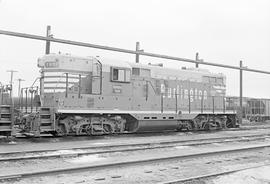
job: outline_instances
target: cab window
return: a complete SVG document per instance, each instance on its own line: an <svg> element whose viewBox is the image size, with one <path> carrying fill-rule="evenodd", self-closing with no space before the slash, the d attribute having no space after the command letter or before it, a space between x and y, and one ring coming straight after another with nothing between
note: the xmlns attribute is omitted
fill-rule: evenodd
<svg viewBox="0 0 270 184"><path fill-rule="evenodd" d="M140 74L140 68L132 68L132 75L134 75L139 76Z"/></svg>
<svg viewBox="0 0 270 184"><path fill-rule="evenodd" d="M210 82L212 83L216 83L216 78L214 77L210 77Z"/></svg>
<svg viewBox="0 0 270 184"><path fill-rule="evenodd" d="M219 84L223 84L223 78L217 78L217 83Z"/></svg>
<svg viewBox="0 0 270 184"><path fill-rule="evenodd" d="M111 71L112 75L112 81L121 82L130 82L130 71L129 69L113 68L112 69L112 73Z"/></svg>
<svg viewBox="0 0 270 184"><path fill-rule="evenodd" d="M141 68L140 73L141 76L145 77L149 77L150 75L150 70L149 69L145 69Z"/></svg>
<svg viewBox="0 0 270 184"><path fill-rule="evenodd" d="M206 76L203 77L203 82L208 83L210 82L210 77Z"/></svg>

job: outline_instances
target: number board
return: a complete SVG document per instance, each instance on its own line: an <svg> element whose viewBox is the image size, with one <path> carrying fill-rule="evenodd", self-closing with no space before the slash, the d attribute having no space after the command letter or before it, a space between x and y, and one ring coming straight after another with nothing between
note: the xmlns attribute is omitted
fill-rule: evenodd
<svg viewBox="0 0 270 184"><path fill-rule="evenodd" d="M59 67L59 62L57 61L53 62L46 62L45 65L46 68L55 68Z"/></svg>

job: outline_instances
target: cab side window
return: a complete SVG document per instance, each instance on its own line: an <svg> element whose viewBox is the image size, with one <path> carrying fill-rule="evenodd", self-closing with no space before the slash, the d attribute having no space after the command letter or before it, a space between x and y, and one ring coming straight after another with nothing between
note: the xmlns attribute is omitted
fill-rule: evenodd
<svg viewBox="0 0 270 184"><path fill-rule="evenodd" d="M116 68L112 68L111 72L112 74L111 79L113 80L111 81L120 82L130 82L130 70L128 69Z"/></svg>
<svg viewBox="0 0 270 184"><path fill-rule="evenodd" d="M216 78L214 77L210 77L210 83L216 83Z"/></svg>
<svg viewBox="0 0 270 184"><path fill-rule="evenodd" d="M210 77L206 76L203 77L203 82L208 83L210 82Z"/></svg>
<svg viewBox="0 0 270 184"><path fill-rule="evenodd" d="M220 84L225 84L223 82L223 78L217 78L217 83Z"/></svg>
<svg viewBox="0 0 270 184"><path fill-rule="evenodd" d="M119 70L114 68L112 72L113 73L112 76L113 74L112 80L117 81L118 79L118 74Z"/></svg>
<svg viewBox="0 0 270 184"><path fill-rule="evenodd" d="M140 68L132 68L132 75L134 75L139 76L140 74Z"/></svg>

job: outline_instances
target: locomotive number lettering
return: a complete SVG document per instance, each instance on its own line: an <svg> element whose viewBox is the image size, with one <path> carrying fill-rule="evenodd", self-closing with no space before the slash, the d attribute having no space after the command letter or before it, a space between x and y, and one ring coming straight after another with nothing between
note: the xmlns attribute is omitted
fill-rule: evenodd
<svg viewBox="0 0 270 184"><path fill-rule="evenodd" d="M45 65L46 68L55 68L59 67L59 63L57 61L55 62L46 62Z"/></svg>

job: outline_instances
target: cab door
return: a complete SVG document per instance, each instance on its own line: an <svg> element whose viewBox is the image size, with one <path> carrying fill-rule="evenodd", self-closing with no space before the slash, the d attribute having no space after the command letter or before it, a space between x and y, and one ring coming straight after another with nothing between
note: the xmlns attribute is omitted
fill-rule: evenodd
<svg viewBox="0 0 270 184"><path fill-rule="evenodd" d="M102 92L102 66L100 62L98 61L94 62L93 62L92 68L91 83L91 94L101 94Z"/></svg>

